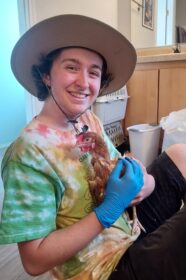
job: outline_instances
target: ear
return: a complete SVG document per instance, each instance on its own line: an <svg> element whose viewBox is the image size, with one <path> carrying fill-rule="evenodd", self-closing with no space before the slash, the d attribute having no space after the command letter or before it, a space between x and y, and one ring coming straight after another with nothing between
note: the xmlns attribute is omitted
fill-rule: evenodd
<svg viewBox="0 0 186 280"><path fill-rule="evenodd" d="M51 82L50 77L48 74L43 74L43 78L42 76L43 81L45 84L45 85L50 87L51 86Z"/></svg>

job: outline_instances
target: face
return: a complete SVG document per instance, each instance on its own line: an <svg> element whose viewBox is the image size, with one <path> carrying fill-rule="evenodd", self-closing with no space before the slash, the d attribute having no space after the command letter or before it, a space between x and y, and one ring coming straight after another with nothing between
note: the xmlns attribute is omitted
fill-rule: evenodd
<svg viewBox="0 0 186 280"><path fill-rule="evenodd" d="M63 50L59 56L54 60L51 70L50 75L45 76L45 81L50 87L55 99L64 112L71 118L75 118L79 114L83 113L86 109L90 107L95 100L99 93L101 81L102 67L102 60L100 56L95 53L91 51L79 48L71 48ZM56 107L51 97L49 97L49 102L53 102Z"/></svg>

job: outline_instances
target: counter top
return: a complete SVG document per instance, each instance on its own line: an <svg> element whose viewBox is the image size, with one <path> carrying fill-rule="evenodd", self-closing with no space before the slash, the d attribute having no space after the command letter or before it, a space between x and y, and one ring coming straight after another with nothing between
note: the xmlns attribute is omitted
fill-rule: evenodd
<svg viewBox="0 0 186 280"><path fill-rule="evenodd" d="M183 48L181 45L181 52L179 53L174 53L173 51L173 47L169 46L170 47L162 47L142 49L138 49L137 52L137 63L159 62L175 61L186 60L186 49L185 45Z"/></svg>
<svg viewBox="0 0 186 280"><path fill-rule="evenodd" d="M151 55L141 56L137 56L137 63L158 62L167 61L171 61L186 60L186 53L172 53L170 54L161 54Z"/></svg>

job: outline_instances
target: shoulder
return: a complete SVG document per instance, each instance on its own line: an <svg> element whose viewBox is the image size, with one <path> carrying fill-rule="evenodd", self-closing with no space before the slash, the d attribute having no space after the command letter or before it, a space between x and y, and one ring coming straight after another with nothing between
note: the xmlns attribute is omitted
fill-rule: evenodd
<svg viewBox="0 0 186 280"><path fill-rule="evenodd" d="M14 163L16 166L21 164L31 166L32 163L36 164L40 165L43 159L42 152L42 151L46 145L45 144L46 141L42 139L41 141L41 137L36 128L30 124L26 127L25 127L17 139L13 142L11 144L7 149L4 155L2 162L2 170L10 164Z"/></svg>
<svg viewBox="0 0 186 280"><path fill-rule="evenodd" d="M102 134L104 129L103 130L103 125L101 121L95 114L92 110L88 110L80 117L80 121L87 125L89 128L89 130L93 131L99 134Z"/></svg>

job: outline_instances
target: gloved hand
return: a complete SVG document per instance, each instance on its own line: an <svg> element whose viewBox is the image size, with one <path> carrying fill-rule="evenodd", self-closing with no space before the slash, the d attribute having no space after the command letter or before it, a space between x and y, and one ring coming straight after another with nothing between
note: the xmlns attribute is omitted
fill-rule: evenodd
<svg viewBox="0 0 186 280"><path fill-rule="evenodd" d="M105 195L103 202L99 206L94 209L97 217L102 225L107 228L111 226L121 215L140 190L144 184L143 177L143 173L141 168L139 164L135 160L127 158L122 158L124 159L119 159L108 180L106 188ZM125 168L124 175L122 171L124 167Z"/></svg>

